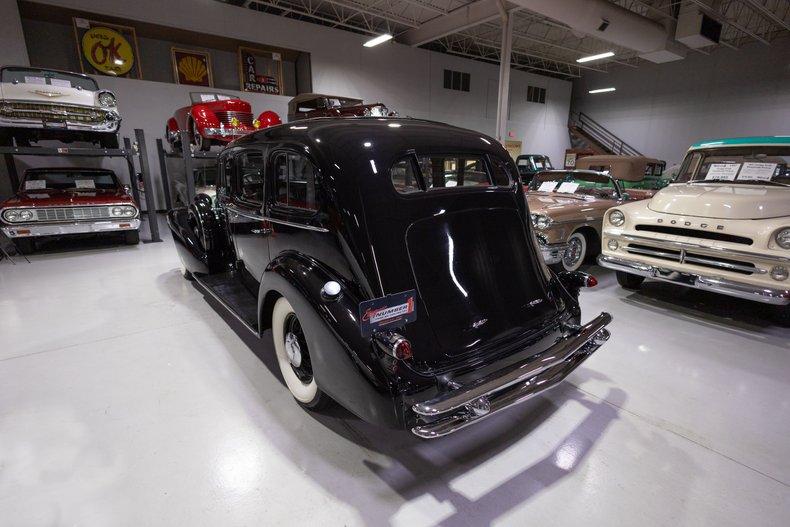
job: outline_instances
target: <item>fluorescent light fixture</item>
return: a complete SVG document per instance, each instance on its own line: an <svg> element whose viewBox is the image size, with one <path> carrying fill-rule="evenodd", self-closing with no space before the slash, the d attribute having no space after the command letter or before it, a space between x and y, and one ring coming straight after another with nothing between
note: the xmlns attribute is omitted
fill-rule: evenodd
<svg viewBox="0 0 790 527"><path fill-rule="evenodd" d="M364 43L364 47L372 47L380 44L390 40L394 37L390 34L383 34L371 39Z"/></svg>
<svg viewBox="0 0 790 527"><path fill-rule="evenodd" d="M594 55L583 57L576 60L577 63L584 63L597 60L611 57L616 55L611 51L606 52Z"/></svg>
<svg viewBox="0 0 790 527"><path fill-rule="evenodd" d="M594 94L610 92L616 91L616 87L606 87L608 88L603 88L591 90L588 91L589 94Z"/></svg>

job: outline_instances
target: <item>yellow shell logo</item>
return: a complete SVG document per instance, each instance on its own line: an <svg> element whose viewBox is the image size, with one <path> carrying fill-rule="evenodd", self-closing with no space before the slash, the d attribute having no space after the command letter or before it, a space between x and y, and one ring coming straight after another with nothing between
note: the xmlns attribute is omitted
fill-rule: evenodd
<svg viewBox="0 0 790 527"><path fill-rule="evenodd" d="M238 127L240 124L240 122L238 118L236 117L232 117L230 121L230 124L234 127Z"/></svg>
<svg viewBox="0 0 790 527"><path fill-rule="evenodd" d="M186 81L196 83L203 82L208 72L206 65L203 61L193 56L185 56L178 61L178 70L183 76Z"/></svg>
<svg viewBox="0 0 790 527"><path fill-rule="evenodd" d="M82 38L82 54L95 69L105 74L117 76L124 75L130 71L134 63L134 55L132 47L126 38L115 30L105 27L94 27L85 32Z"/></svg>

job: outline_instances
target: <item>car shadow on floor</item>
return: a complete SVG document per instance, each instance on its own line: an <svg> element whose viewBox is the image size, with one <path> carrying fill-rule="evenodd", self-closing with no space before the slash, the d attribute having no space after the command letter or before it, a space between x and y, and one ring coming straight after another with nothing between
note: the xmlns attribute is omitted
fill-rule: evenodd
<svg viewBox="0 0 790 527"><path fill-rule="evenodd" d="M280 373L271 341L270 330L259 340L210 296L207 301L279 383L280 398L287 400L287 404L267 404L267 414L274 416L284 434L273 432L271 422L261 423L262 430L286 457L295 457L314 466L317 458L331 467L320 470L311 470L310 475L337 499L354 506L366 524L390 523L401 507L429 496L446 510L441 520L430 523L446 525L486 525L558 483L578 469L612 423L617 420L627 397L621 389L613 387L603 400L592 397L566 382L548 392L491 417L481 423L449 436L433 440L422 440L406 431L386 429L363 421L336 404L321 412L303 410L291 399ZM544 451L546 443L530 437L561 409L571 404L582 405L584 414L570 426L570 431L552 441L555 447L538 460L482 495L472 498L454 488L451 481L467 476L524 441ZM339 484L336 472L351 475L359 472L361 465L400 497L387 507L365 502L365 494L351 486ZM252 384L260 383L261 376L250 372L250 357L236 356L236 360ZM270 387L256 386L263 404ZM598 379L608 380L603 374L590 372ZM306 428L312 429L308 439L304 437ZM569 426L558 426L557 430L566 431ZM321 426L309 426L310 421Z"/></svg>

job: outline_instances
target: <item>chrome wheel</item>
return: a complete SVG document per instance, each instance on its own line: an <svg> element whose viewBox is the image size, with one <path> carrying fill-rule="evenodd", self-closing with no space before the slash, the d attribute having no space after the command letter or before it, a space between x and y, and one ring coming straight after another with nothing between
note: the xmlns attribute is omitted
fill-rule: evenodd
<svg viewBox="0 0 790 527"><path fill-rule="evenodd" d="M568 271L573 271L578 269L584 261L587 250L587 242L585 237L580 231L572 234L568 241L568 246L563 257L562 262L563 268Z"/></svg>

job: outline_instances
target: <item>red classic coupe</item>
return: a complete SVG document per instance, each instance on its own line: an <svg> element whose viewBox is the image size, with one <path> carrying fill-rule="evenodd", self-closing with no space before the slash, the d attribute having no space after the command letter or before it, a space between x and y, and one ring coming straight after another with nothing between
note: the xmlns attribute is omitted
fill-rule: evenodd
<svg viewBox="0 0 790 527"><path fill-rule="evenodd" d="M177 151L181 149L181 130L189 133L190 145L194 150L208 151L213 144L226 144L237 138L257 130L280 124L281 120L276 112L269 110L263 112L254 120L250 103L242 100L235 96L220 93L190 92L191 105L178 109L167 122L165 131L166 137L172 149Z"/></svg>
<svg viewBox="0 0 790 527"><path fill-rule="evenodd" d="M0 230L15 243L20 252L27 254L35 250L35 240L44 237L85 234L121 234L127 244L139 244L139 210L126 186L122 185L112 170L105 169L68 167L64 168L39 168L27 170L16 195L0 203Z"/></svg>

